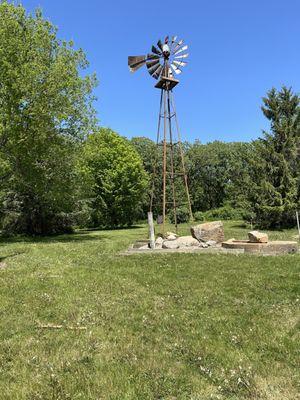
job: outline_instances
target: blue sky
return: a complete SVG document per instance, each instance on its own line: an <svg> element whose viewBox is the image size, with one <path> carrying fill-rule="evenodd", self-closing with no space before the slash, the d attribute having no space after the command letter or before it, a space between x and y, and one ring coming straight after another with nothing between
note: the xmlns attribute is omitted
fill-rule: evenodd
<svg viewBox="0 0 300 400"><path fill-rule="evenodd" d="M153 87L155 83L144 68L131 75L127 67L127 56L147 53L159 38L175 34L183 38L189 46L189 63L180 78L180 84L174 90L178 114L183 138L190 141L198 139L202 142L216 140L233 141L254 139L261 135L261 130L269 127L260 110L261 97L273 86L278 88L284 84L299 92L300 82L300 26L299 22L300 0L225 0L148 1L92 0L81 1L67 0L22 0L23 5L30 11L39 6L43 9L44 16L52 21L59 29L59 36L64 39L73 39L76 45L84 49L90 62L90 71L97 73L99 85L95 92L98 100L95 104L101 125L108 126L125 136L146 136L155 139L157 122L159 91Z"/></svg>

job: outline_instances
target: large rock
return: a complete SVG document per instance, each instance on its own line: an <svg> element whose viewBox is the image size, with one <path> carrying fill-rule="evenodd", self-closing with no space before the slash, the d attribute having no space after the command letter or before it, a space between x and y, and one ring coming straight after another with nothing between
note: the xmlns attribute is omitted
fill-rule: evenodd
<svg viewBox="0 0 300 400"><path fill-rule="evenodd" d="M162 237L158 236L158 237L155 241L155 248L158 249L162 249L162 245L164 241L164 239Z"/></svg>
<svg viewBox="0 0 300 400"><path fill-rule="evenodd" d="M166 239L166 240L171 241L172 240L176 240L177 238L178 237L174 234L171 234L167 236Z"/></svg>
<svg viewBox="0 0 300 400"><path fill-rule="evenodd" d="M191 227L191 233L194 238L201 242L214 241L218 243L223 242L224 240L224 232L223 223L220 221L212 221L214 222L209 222L201 224Z"/></svg>
<svg viewBox="0 0 300 400"><path fill-rule="evenodd" d="M191 236L182 236L177 239L177 243L179 244L179 247L189 247L198 246L198 248L200 244L199 241Z"/></svg>
<svg viewBox="0 0 300 400"><path fill-rule="evenodd" d="M177 240L165 240L162 245L162 248L167 249L175 249L179 248L179 245Z"/></svg>
<svg viewBox="0 0 300 400"><path fill-rule="evenodd" d="M268 235L265 233L264 233L257 231L252 231L248 233L249 241L252 243L267 243L268 241Z"/></svg>
<svg viewBox="0 0 300 400"><path fill-rule="evenodd" d="M215 246L217 243L217 242L213 240L210 240L206 242L207 245L211 247Z"/></svg>

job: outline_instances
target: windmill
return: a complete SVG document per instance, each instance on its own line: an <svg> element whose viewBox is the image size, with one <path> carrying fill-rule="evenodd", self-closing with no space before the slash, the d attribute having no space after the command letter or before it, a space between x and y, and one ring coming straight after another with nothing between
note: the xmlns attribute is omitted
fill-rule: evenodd
<svg viewBox="0 0 300 400"><path fill-rule="evenodd" d="M135 72L140 68L145 65L150 75L158 81L155 87L161 90L157 137L157 146L162 146L163 151L162 170L162 216L163 232L164 234L166 217L170 204L173 209L175 227L177 232L177 215L176 211L177 207L186 204L188 208L191 220L193 219L183 150L175 106L173 92L173 88L180 82L173 77L182 73L182 67L186 66L188 54L187 52L188 46L184 44L184 40L178 40L176 35L170 39L168 35L163 42L159 40L156 46L152 46L151 52L146 55L134 56L128 56L128 65L131 72ZM175 179L182 178L186 199L185 203L178 204L176 193ZM150 204L150 212L152 212L154 202L155 190L155 176L157 173L157 160L154 160L153 173L153 185ZM180 168L176 167L174 160L175 153L179 154L180 162ZM167 193L167 182L169 179L171 186L171 193Z"/></svg>

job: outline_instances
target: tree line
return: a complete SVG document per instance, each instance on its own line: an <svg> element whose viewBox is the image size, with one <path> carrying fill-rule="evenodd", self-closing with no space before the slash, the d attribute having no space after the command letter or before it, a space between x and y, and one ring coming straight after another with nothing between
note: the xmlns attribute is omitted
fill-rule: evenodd
<svg viewBox="0 0 300 400"><path fill-rule="evenodd" d="M129 140L107 128L100 127L95 116L93 90L97 83L96 76L84 73L89 64L83 51L75 48L72 42L61 41L57 35L57 29L48 21L44 19L40 10L33 15L27 13L23 6L0 1L0 226L3 233L52 234L71 231L75 227L113 227L130 225L146 217L153 180L152 176L154 159L161 160L159 149L153 141L141 136ZM184 144L192 205L195 216L200 220L206 218L233 218L250 220L259 227L281 227L295 225L295 211L299 206L300 187L299 156L300 98L291 88L271 89L262 100L262 111L270 123L270 132L263 132L262 138L249 143L226 143L218 141L205 144L198 142ZM155 193L156 209L159 214L161 177L155 176ZM178 220L186 220L186 210L183 206L178 208ZM177 181L178 202L184 198L183 186ZM179 163L179 155L175 153L175 163Z"/></svg>

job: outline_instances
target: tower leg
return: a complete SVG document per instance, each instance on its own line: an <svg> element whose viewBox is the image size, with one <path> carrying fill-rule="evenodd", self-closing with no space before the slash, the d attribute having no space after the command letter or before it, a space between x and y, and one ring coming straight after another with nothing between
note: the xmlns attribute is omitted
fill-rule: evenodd
<svg viewBox="0 0 300 400"><path fill-rule="evenodd" d="M174 112L174 115L177 132L178 140L178 145L179 149L183 175L184 182L186 195L190 218L191 221L193 221L193 215L192 211L190 195L189 191L188 182L185 164L183 148L182 147L181 135L178 122L173 94L171 91L171 100L172 108Z"/></svg>
<svg viewBox="0 0 300 400"><path fill-rule="evenodd" d="M153 212L153 205L155 194L155 182L157 174L157 168L159 152L157 151L155 155L154 166L153 164L152 183L152 188L150 198L150 212ZM161 122L163 107L163 90L161 90L160 100L159 115L158 121L157 136L156 140L157 150L158 150L160 138L160 134Z"/></svg>
<svg viewBox="0 0 300 400"><path fill-rule="evenodd" d="M178 234L177 217L176 196L175 186L174 165L174 145L173 141L172 124L171 108L170 99L170 91L168 90L166 91L167 99L168 116L169 132L170 154L170 165L171 183L172 191L173 203L174 221L176 232Z"/></svg>
<svg viewBox="0 0 300 400"><path fill-rule="evenodd" d="M163 95L164 111L163 116L164 120L163 147L163 235L165 232L166 212L166 184L167 154L167 103L166 92L167 91L163 90Z"/></svg>

